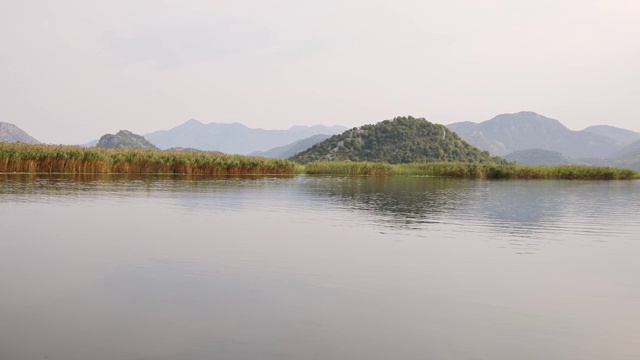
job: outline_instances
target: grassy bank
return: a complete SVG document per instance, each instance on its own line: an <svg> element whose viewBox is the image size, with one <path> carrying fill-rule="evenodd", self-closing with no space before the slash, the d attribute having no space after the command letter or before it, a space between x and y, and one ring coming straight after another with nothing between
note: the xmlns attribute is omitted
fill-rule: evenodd
<svg viewBox="0 0 640 360"><path fill-rule="evenodd" d="M144 174L182 174L215 176L232 175L283 174L367 175L435 176L442 177L500 179L573 179L594 180L639 179L640 173L627 169L586 166L535 166L468 163L418 163L391 165L386 163L372 162L315 162L302 165L286 160L205 152L191 152L121 149L89 148L74 146L36 145L0 142L0 173L22 172L27 173L67 173L76 174L109 173Z"/></svg>
<svg viewBox="0 0 640 360"><path fill-rule="evenodd" d="M633 170L605 167L581 166L541 166L505 165L466 163L416 163L392 165L381 163L331 162L307 163L306 168L306 174L336 174L359 175L393 175L416 176L429 176L467 178L502 179L569 179L592 180L639 179L640 173Z"/></svg>
<svg viewBox="0 0 640 360"><path fill-rule="evenodd" d="M303 165L304 169L303 172L307 174L354 175L391 175L392 165L386 163L370 162L354 162L332 161L328 161L326 162L313 162Z"/></svg>
<svg viewBox="0 0 640 360"><path fill-rule="evenodd" d="M552 179L597 180L636 179L640 178L640 173L633 170L607 167L579 166L538 166L516 165L501 165L458 163L433 163L429 164L402 164L393 166L392 174L401 175L434 176L469 178L504 179Z"/></svg>
<svg viewBox="0 0 640 360"><path fill-rule="evenodd" d="M88 148L76 146L36 145L13 143L0 143L0 172L56 173L150 173L208 175L214 176L229 175L276 174L290 174L294 172L297 165L291 161L256 157L203 152L188 152L122 149Z"/></svg>

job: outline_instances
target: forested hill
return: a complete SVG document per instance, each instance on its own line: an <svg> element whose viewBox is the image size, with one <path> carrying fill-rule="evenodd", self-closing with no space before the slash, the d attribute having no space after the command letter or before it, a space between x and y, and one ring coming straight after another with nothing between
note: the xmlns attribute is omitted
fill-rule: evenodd
<svg viewBox="0 0 640 360"><path fill-rule="evenodd" d="M113 148L121 148L144 149L150 149L157 150L159 149L144 138L144 137L126 130L121 130L114 135L112 134L106 134L102 136L96 146L96 147Z"/></svg>
<svg viewBox="0 0 640 360"><path fill-rule="evenodd" d="M409 117L397 117L392 120L386 120L373 125L365 125L359 128L354 128L339 135L335 135L290 158L292 160L302 163L323 160L369 161L395 163L426 162L455 162L505 163L503 159L491 156L488 152L479 150L461 139L458 135L443 125L434 124L422 118Z"/></svg>

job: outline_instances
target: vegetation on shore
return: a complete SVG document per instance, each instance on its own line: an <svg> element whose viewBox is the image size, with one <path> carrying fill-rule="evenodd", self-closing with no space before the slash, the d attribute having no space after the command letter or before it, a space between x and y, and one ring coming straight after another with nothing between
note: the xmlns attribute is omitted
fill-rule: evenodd
<svg viewBox="0 0 640 360"><path fill-rule="evenodd" d="M393 175L416 176L451 177L464 178L499 179L561 179L594 180L640 179L640 173L633 170L607 167L579 166L532 166L508 164L456 163L451 162L427 163L393 164L360 162L316 162L305 165L306 174L347 175Z"/></svg>
<svg viewBox="0 0 640 360"><path fill-rule="evenodd" d="M287 160L206 152L162 151L154 150L89 148L74 146L52 145L37 145L14 143L0 143L0 173L22 172L27 173L69 173L73 174L94 173L163 174L183 174L216 176L235 175L282 174L363 175L436 176L445 177L495 179L574 179L595 180L640 179L640 173L635 170L606 167L582 166L532 166L509 164L494 164L451 162L439 162L396 164L391 164L380 162L362 162L340 161L313 162L303 165Z"/></svg>
<svg viewBox="0 0 640 360"><path fill-rule="evenodd" d="M392 172L392 165L386 163L372 162L357 162L335 161L326 161L322 162L315 162L309 163L303 166L303 173L314 175L319 175L323 174L332 175L390 175Z"/></svg>
<svg viewBox="0 0 640 360"><path fill-rule="evenodd" d="M88 148L77 146L51 145L35 145L16 143L0 143L0 172L84 173L166 173L219 176L224 175L279 174L292 174L296 168L296 164L286 160L205 152L164 151L137 149Z"/></svg>

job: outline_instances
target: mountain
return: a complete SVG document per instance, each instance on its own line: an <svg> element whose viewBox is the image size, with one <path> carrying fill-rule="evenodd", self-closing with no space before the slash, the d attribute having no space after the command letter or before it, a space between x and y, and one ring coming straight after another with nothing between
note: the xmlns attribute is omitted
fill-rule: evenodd
<svg viewBox="0 0 640 360"><path fill-rule="evenodd" d="M166 149L166 151L181 152L186 152L190 153L199 152L203 152L215 154L223 154L222 152L214 151L206 151L190 148L175 147L173 148Z"/></svg>
<svg viewBox="0 0 640 360"><path fill-rule="evenodd" d="M588 158L586 159L579 159L580 163L596 166L600 166L622 168L627 168L636 170L640 172L640 147L623 154L610 157L611 158L601 159Z"/></svg>
<svg viewBox="0 0 640 360"><path fill-rule="evenodd" d="M478 123L473 122L469 121L465 121L463 122L459 122L448 125L447 126L449 129L457 133L462 136L463 135L468 135L472 134L474 130L478 125Z"/></svg>
<svg viewBox="0 0 640 360"><path fill-rule="evenodd" d="M397 117L392 120L386 120L373 125L366 125L346 131L339 135L335 135L290 158L292 160L304 163L321 160L368 161L395 163L450 161L471 162L505 162L501 158L491 157L489 153L481 151L464 141L454 132L442 125L434 124L422 118Z"/></svg>
<svg viewBox="0 0 640 360"><path fill-rule="evenodd" d="M557 120L548 118L533 112L520 112L513 114L503 114L486 121L476 124L469 122L450 124L448 127L459 134L463 139L474 145L495 155L505 155L517 150L541 149L559 152L571 158L588 157L604 158L618 150L623 146L617 140L611 137L588 131L572 131Z"/></svg>
<svg viewBox="0 0 640 360"><path fill-rule="evenodd" d="M99 139L96 139L84 144L79 145L81 146L86 147L93 147L97 145L99 141Z"/></svg>
<svg viewBox="0 0 640 360"><path fill-rule="evenodd" d="M561 153L542 149L529 149L525 150L517 150L505 156L504 159L508 161L516 162L517 164L528 165L549 165L553 166L558 165L567 165L572 164L571 160Z"/></svg>
<svg viewBox="0 0 640 360"><path fill-rule="evenodd" d="M40 144L41 142L32 137L15 125L10 123L0 122L0 142L17 142L33 144Z"/></svg>
<svg viewBox="0 0 640 360"><path fill-rule="evenodd" d="M287 145L298 140L304 139L314 135L322 134L337 135L348 128L340 126L327 127L322 125L309 126L295 126L285 130L270 130L250 128L240 123L212 123L206 124L194 119L192 119L170 130L163 130L144 135L149 141L160 148L165 149L175 147L193 148L203 150L213 150L235 154L249 154L256 151L266 151L273 148Z"/></svg>
<svg viewBox="0 0 640 360"><path fill-rule="evenodd" d="M112 134L106 134L101 137L96 146L96 147L111 148L122 148L145 149L153 149L157 150L158 148L152 144L143 137L126 130L121 130L114 135Z"/></svg>
<svg viewBox="0 0 640 360"><path fill-rule="evenodd" d="M631 143L620 149L611 155L612 158L622 157L627 154L630 153L640 150L640 140L638 140Z"/></svg>
<svg viewBox="0 0 640 360"><path fill-rule="evenodd" d="M287 145L275 148L265 151L259 151L251 153L250 155L255 156L259 156L271 158L276 158L285 159L295 155L307 149L316 144L325 140L332 135L320 134L300 140L294 142Z"/></svg>
<svg viewBox="0 0 640 360"><path fill-rule="evenodd" d="M583 130L588 132L604 136L607 136L616 140L621 144L625 146L635 141L640 140L640 133L633 131L612 126L606 125L597 125L586 128Z"/></svg>
<svg viewBox="0 0 640 360"><path fill-rule="evenodd" d="M612 159L612 166L619 167L628 168L640 171L640 146L634 150L628 152Z"/></svg>

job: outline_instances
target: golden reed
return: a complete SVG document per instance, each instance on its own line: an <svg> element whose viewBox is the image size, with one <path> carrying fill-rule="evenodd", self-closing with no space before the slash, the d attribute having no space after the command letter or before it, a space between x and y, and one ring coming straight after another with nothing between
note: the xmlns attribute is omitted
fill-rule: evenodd
<svg viewBox="0 0 640 360"><path fill-rule="evenodd" d="M49 173L165 173L218 176L229 175L288 174L295 172L296 164L290 161L285 160L236 155L229 155L212 152L190 152L123 149L89 148L77 146L51 145L36 145L16 143L0 143L0 172Z"/></svg>

